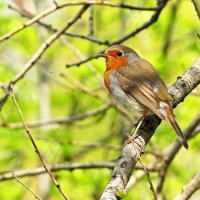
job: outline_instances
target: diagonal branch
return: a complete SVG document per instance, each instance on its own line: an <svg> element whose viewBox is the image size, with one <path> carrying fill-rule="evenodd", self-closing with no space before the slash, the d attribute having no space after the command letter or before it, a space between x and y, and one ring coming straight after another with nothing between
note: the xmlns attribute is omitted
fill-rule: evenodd
<svg viewBox="0 0 200 200"><path fill-rule="evenodd" d="M86 6L95 5L112 7L128 9L133 10L150 11L154 11L159 9L161 7L153 7L149 8L133 6L125 4L117 4L109 2L101 3L100 3L96 1L92 1L88 2L81 1L79 2L69 2L61 4L54 3L54 6L46 10L40 14L29 20L14 30L0 37L0 42L1 42L8 39L24 29L37 22L38 21L54 12L67 6L79 6L81 5Z"/></svg>
<svg viewBox="0 0 200 200"><path fill-rule="evenodd" d="M24 77L24 76L33 66L41 57L46 50L68 29L80 18L81 18L82 14L85 12L88 7L88 5L84 6L83 6L79 12L69 21L67 23L64 27L53 34L45 41L37 51L25 65L19 73L11 80L11 84L15 84L16 83L21 79Z"/></svg>
<svg viewBox="0 0 200 200"><path fill-rule="evenodd" d="M160 2L159 9L157 9L157 10L148 21L143 24L128 34L121 38L110 43L109 46L121 43L133 37L140 32L146 29L157 21L159 17L161 12L166 5L168 1L169 0L164 0ZM75 66L79 66L93 59L98 58L99 53L102 53L102 51L98 53L97 53L96 57L95 55L89 57L84 60L80 61L76 63L68 64L66 66L67 68Z"/></svg>
<svg viewBox="0 0 200 200"><path fill-rule="evenodd" d="M34 195L35 199L41 200L41 198L29 187L21 181L20 181L16 175L15 176L14 172L12 172L13 176L14 177L15 177L18 183L19 183L24 187L31 193Z"/></svg>
<svg viewBox="0 0 200 200"><path fill-rule="evenodd" d="M117 161L113 172L110 180L105 190L102 195L101 200L115 200L120 199L134 169L138 159L138 154L132 144L127 144L123 149L121 154ZM176 107L179 103L183 101L186 96L197 86L199 85L200 81L200 57L182 76L178 77L177 81L170 87L169 91L172 96L173 100L173 107ZM153 135L156 129L159 125L161 123L161 119L155 115L152 115L145 118L144 122L141 126L136 135L132 136L136 142L135 141L138 150L140 154L141 154L146 146Z"/></svg>
<svg viewBox="0 0 200 200"><path fill-rule="evenodd" d="M64 27L53 34L47 39L35 53L31 58L24 66L18 74L12 79L8 85L5 90L5 94L3 98L4 99L0 99L0 110L6 101L9 95L9 89L12 84L14 85L15 84L25 76L26 74L34 65L41 57L44 53L59 37L68 29L80 18L81 18L82 14L86 11L89 6L90 5L84 5L77 14L69 21L67 23Z"/></svg>
<svg viewBox="0 0 200 200"><path fill-rule="evenodd" d="M197 15L200 21L200 1L198 0L192 0L193 3L196 11L197 13Z"/></svg>
<svg viewBox="0 0 200 200"><path fill-rule="evenodd" d="M162 164L162 168L160 172L160 177L158 183L157 190L157 194L161 194L164 183L168 169L170 165L174 159L177 154L177 153L181 148L182 147L181 143L177 139L174 143L170 145L171 146L167 148L167 153L165 153L165 156ZM197 116L188 127L185 131L184 133L186 137L187 141L188 140L198 133L198 129L196 132L197 127L200 125L200 112Z"/></svg>
<svg viewBox="0 0 200 200"><path fill-rule="evenodd" d="M174 199L177 200L188 200L199 188L200 190L200 171L197 173L196 173L189 183L185 186L184 185L182 192Z"/></svg>
<svg viewBox="0 0 200 200"><path fill-rule="evenodd" d="M27 125L24 120L21 110L22 109L20 109L15 97L13 90L13 85L11 85L10 90L12 98L19 114L25 129L28 136L40 160L43 165L44 168L49 175L55 185L65 200L68 200L69 199L64 192L62 188L58 183L53 175L50 170L43 158L35 142L33 137L32 136L32 135L29 130Z"/></svg>

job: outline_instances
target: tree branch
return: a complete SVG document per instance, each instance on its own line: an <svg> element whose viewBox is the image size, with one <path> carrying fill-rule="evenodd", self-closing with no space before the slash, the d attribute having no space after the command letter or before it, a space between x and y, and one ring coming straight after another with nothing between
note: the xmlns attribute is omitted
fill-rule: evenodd
<svg viewBox="0 0 200 200"><path fill-rule="evenodd" d="M125 4L117 4L109 2L101 3L96 2L98 1L92 1L88 2L80 1L81 2L66 3L60 4L60 5L56 3L52 8L46 10L40 14L29 20L14 30L8 33L1 37L0 38L0 42L4 41L4 40L8 39L13 36L17 33L38 21L54 12L67 6L81 6L79 5L87 6L87 7L91 5L107 6L111 7L122 8L133 10L150 11L154 11L159 9L160 8L159 6L157 7L148 8L142 7L133 6Z"/></svg>
<svg viewBox="0 0 200 200"><path fill-rule="evenodd" d="M198 0L192 0L193 3L196 11L197 13L197 15L200 21L200 1Z"/></svg>
<svg viewBox="0 0 200 200"><path fill-rule="evenodd" d="M162 167L160 173L160 177L158 181L157 191L157 194L161 194L161 193L166 176L168 169L170 165L174 159L174 158L177 154L179 150L180 150L182 145L181 144L177 139L174 143L170 145L171 146L167 148L167 152L163 153L165 155L163 160ZM188 140L194 136L197 132L196 130L197 128L200 124L200 112L197 116L188 127L184 133L186 137L187 141Z"/></svg>
<svg viewBox="0 0 200 200"><path fill-rule="evenodd" d="M53 175L50 170L43 158L42 155L39 150L35 142L33 137L32 136L32 135L29 130L28 127L25 122L22 114L21 109L20 109L15 97L12 86L11 84L10 89L12 98L19 114L23 124L26 131L27 135L29 138L34 148L34 149L38 156L40 160L43 165L44 168L49 175L55 185L65 200L69 200L69 199L64 192L60 184L58 184L58 183Z"/></svg>
<svg viewBox="0 0 200 200"><path fill-rule="evenodd" d="M30 128L36 128L46 126L63 125L71 124L72 123L76 121L82 120L86 118L91 117L96 115L101 114L105 112L111 107L110 104L109 104L97 109L92 111L86 112L80 115L68 117L69 118L62 118L56 119L44 120L29 122L27 122L27 126ZM8 124L3 122L2 124L0 121L0 126L8 127L12 129L19 129L24 128L23 124L21 123L14 123Z"/></svg>
<svg viewBox="0 0 200 200"><path fill-rule="evenodd" d="M140 32L146 29L158 20L159 17L161 12L165 6L167 4L168 0L164 0L160 2L159 9L156 10L156 11L147 22L146 22L131 32L123 37L110 43L109 46L121 43L125 41L134 36ZM102 52L99 52L95 55L89 57L84 60L75 63L69 64L67 64L66 67L69 68L75 66L79 66L91 60L99 57L98 55L104 51L100 51Z"/></svg>
<svg viewBox="0 0 200 200"><path fill-rule="evenodd" d="M177 200L188 200L199 188L200 190L200 172L196 173L195 175L187 185L183 187L182 192L174 199Z"/></svg>
<svg viewBox="0 0 200 200"><path fill-rule="evenodd" d="M10 82L7 86L5 90L5 96L1 99L0 100L0 110L6 101L9 95L9 89L12 84L14 85L15 84L25 76L26 74L35 64L41 57L44 53L59 37L68 29L80 18L81 18L82 14L86 11L89 6L90 5L84 5L77 14L69 21L67 23L64 27L53 34L47 39L35 53L31 58L24 66L16 75Z"/></svg>
<svg viewBox="0 0 200 200"><path fill-rule="evenodd" d="M19 183L24 187L32 194L34 195L35 199L41 200L41 198L29 187L21 181L20 181L16 175L15 176L14 172L12 172L13 175L16 179L18 183Z"/></svg>
<svg viewBox="0 0 200 200"><path fill-rule="evenodd" d="M65 171L68 170L70 171L78 169L101 169L105 168L109 169L113 169L115 165L115 163L111 161L104 161L102 162L98 162L80 163L62 163L51 166L49 166L49 169L53 172L55 172L65 170ZM34 176L46 173L48 172L42 167L37 167L39 168L24 170L15 170L14 172L17 177ZM4 172L6 173L1 172L0 175L0 182L3 181L14 179L12 172ZM155 171L159 170L155 167L151 165L147 166L144 167L146 167L148 171ZM144 168L140 165L138 165L134 168L141 170Z"/></svg>

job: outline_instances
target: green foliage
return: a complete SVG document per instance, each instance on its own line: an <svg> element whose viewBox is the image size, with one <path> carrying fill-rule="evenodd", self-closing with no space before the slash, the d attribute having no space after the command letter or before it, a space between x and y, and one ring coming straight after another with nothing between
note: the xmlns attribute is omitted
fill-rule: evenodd
<svg viewBox="0 0 200 200"><path fill-rule="evenodd" d="M95 59L78 67L66 68L65 64L76 63L90 56L94 56L107 47L84 39L67 36L62 36L46 51L42 57L25 76L14 87L16 97L26 122L41 121L52 119L65 119L98 109L110 102L110 98L105 91L102 78L105 67L103 59ZM54 124L47 126L32 128L30 130L47 164L52 165L60 163L80 163L116 160L121 151L108 149L101 147L86 147L80 144L101 142L111 145L121 145L124 135L132 126L116 109L112 108L102 113L66 124ZM165 35L168 30L173 5L179 1L171 0L166 6L159 17L158 21L148 28L123 43L135 49L143 57L151 62L157 69L167 84L171 84L199 57L199 39L197 35L199 28L199 20L191 1L180 1L178 7L177 14L169 43L168 54L163 54L163 47L169 38ZM38 158L30 141L27 136L16 108L10 96L1 111L0 125L0 172L18 170L33 169L42 165ZM52 34L38 24L34 24L4 42L0 43L0 80L5 86L24 66L48 37ZM150 19L153 11L138 11L100 6L94 6L94 38L105 41L113 42L134 30ZM111 173L110 169L102 169L76 169L71 171L65 170L55 172L56 178L70 198L78 200L86 199L90 200L99 199L109 179ZM181 187L190 181L191 176L199 170L200 160L196 159L199 149L199 136L189 143L191 149L187 152L182 149L173 162L169 169L164 187L164 193L167 199L172 199L181 191ZM199 96L191 94L176 108L175 113L180 125L184 131L197 115L200 107ZM5 1L0 1L0 32L1 36L15 29L28 19L23 18L13 10L8 9ZM14 179L0 182L0 199L22 199L34 199L34 197ZM73 6L63 8L43 19L41 21L60 29L81 8ZM176 139L175 133L167 123L162 123L151 140L158 150L161 151ZM138 199L151 199L152 195L147 178L143 177L136 185L128 191L127 195L121 194L125 200ZM89 30L88 25L89 9L83 17L70 28L68 32L87 36ZM28 176L20 179L38 194L43 194L41 187L43 176ZM50 180L50 185L47 200L62 199L62 197ZM38 2L38 7L44 11L52 5L52 1L45 0L43 5ZM137 6L147 7L156 7L155 1L143 1ZM144 162L151 163L155 160L154 156L148 154L143 156ZM158 177L156 173L150 173L154 186ZM137 5L139 1L126 0L126 4ZM4 94L3 90L0 90L0 99ZM74 2L72 1L58 1L58 5L62 2ZM152 146L148 146L146 150L152 150ZM112 1L118 3L123 1ZM105 98L106 102L100 99ZM88 89L87 93L84 89Z"/></svg>

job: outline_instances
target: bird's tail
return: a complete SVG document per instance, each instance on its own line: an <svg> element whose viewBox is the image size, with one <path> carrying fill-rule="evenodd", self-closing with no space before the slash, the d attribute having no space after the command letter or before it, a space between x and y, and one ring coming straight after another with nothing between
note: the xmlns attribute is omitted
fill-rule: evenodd
<svg viewBox="0 0 200 200"><path fill-rule="evenodd" d="M169 113L171 114L168 114L168 120L173 127L176 132L178 136L180 141L185 148L188 149L189 147L186 139L179 126L176 121L174 116L173 113Z"/></svg>

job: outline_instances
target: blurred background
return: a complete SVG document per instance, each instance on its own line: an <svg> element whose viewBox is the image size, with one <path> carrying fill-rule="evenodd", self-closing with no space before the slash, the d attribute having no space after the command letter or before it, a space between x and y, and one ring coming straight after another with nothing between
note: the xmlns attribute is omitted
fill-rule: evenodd
<svg viewBox="0 0 200 200"><path fill-rule="evenodd" d="M77 1L67 0L54 2L50 0L1 0L0 5L0 37L11 32L33 17L51 8L56 8L52 13L26 28L24 28L15 35L10 35L7 40L0 40L0 97L1 101L0 126L0 199L12 200L17 199L24 200L36 198L15 179L10 173L12 171L25 173L23 178L19 174L18 178L33 190L44 200L63 199L47 174L35 174L37 169L42 165L27 135L15 105L10 95L4 102L6 92L5 87L25 66L30 59L37 54L39 49L51 35L62 28L76 15L83 5L65 5L69 3L91 2L105 5L92 5L87 8L80 19L73 23L67 31L45 50L41 57L24 75L14 86L15 95L30 131L44 159L49 166L57 166L54 175L70 199L83 200L81 199L94 200L99 199L107 184L116 160L121 151L121 145L126 137L126 133L132 131L138 118L129 113L125 113L122 108L117 107L106 91L103 84L103 75L105 68L105 60L97 57L98 53L102 52L111 44L121 42L137 51L141 56L153 64L167 85L171 84L196 61L199 55L200 33L199 19L192 2L188 0L171 0L165 4L164 1L131 0L95 1ZM177 153L167 172L160 194L163 199L173 199L190 180L195 173L200 169L200 160L198 159L200 135L196 134L189 142L190 149L186 152L183 148ZM148 145L142 158L147 166L153 163L162 163L164 152L177 138L173 130L168 123L163 122L159 127ZM199 86L174 110L178 123L184 132L199 114L200 108ZM152 195L147 178L140 170L135 170L132 177L140 177L130 185L124 198L128 200L133 199L152 199ZM155 189L160 179L160 171L153 168L150 173ZM154 8L137 10L123 6L124 4L141 8ZM200 194L198 190L191 199L200 199ZM24 172L29 169L33 174ZM71 164L77 164L68 169ZM5 178L6 173L11 178ZM61 164L67 169L62 169ZM153 19L158 17L158 21ZM64 5L61 9L60 5Z"/></svg>

